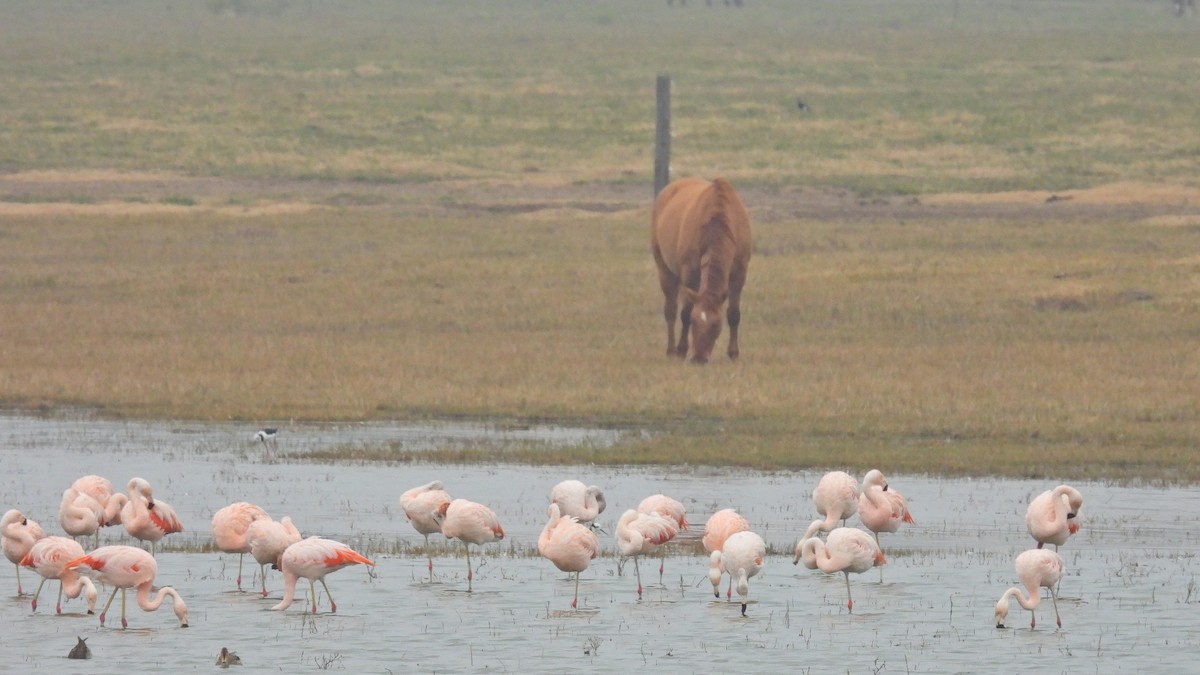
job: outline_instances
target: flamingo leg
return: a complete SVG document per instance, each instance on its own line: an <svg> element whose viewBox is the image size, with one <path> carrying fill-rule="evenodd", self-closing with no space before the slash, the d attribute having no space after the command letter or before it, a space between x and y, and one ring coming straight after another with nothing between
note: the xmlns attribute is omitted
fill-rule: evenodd
<svg viewBox="0 0 1200 675"><path fill-rule="evenodd" d="M640 569L638 565L638 557L634 555L635 571L638 583L637 592L640 600L643 594L643 589L642 584L640 578Z"/></svg>
<svg viewBox="0 0 1200 675"><path fill-rule="evenodd" d="M242 589L242 566L244 554L239 552L239 567L236 582L238 590L241 591Z"/></svg>
<svg viewBox="0 0 1200 675"><path fill-rule="evenodd" d="M260 572L262 580L262 597L264 598L268 597L268 594L265 583L265 575L266 565L260 564Z"/></svg>
<svg viewBox="0 0 1200 675"><path fill-rule="evenodd" d="M881 545L878 532L874 532L874 537L876 541L877 547L882 551ZM883 566L879 564L879 573L880 583L883 584Z"/></svg>
<svg viewBox="0 0 1200 675"><path fill-rule="evenodd" d="M427 555L428 565L428 569L430 576L429 580L431 584L433 581L433 565L431 553L429 546L429 535L425 534L425 548Z"/></svg>
<svg viewBox="0 0 1200 675"><path fill-rule="evenodd" d="M727 602L731 601L732 593L732 575L729 575L729 582L727 590Z"/></svg>
<svg viewBox="0 0 1200 675"><path fill-rule="evenodd" d="M311 578L310 580L310 595L312 603L312 613L315 614L317 613L317 602L315 592L315 584Z"/></svg>
<svg viewBox="0 0 1200 675"><path fill-rule="evenodd" d="M473 574L470 559L470 552L468 543L464 542L466 550L466 555L468 570L468 592L472 592L472 584Z"/></svg>
<svg viewBox="0 0 1200 675"><path fill-rule="evenodd" d="M321 582L329 599L331 606L331 613L336 613L336 604L323 578L321 578Z"/></svg>
<svg viewBox="0 0 1200 675"><path fill-rule="evenodd" d="M852 608L853 604L851 595L851 591L848 572L844 572L844 577L845 575L848 597L848 612L852 613Z"/></svg>
<svg viewBox="0 0 1200 675"><path fill-rule="evenodd" d="M40 594L42 586L45 582L45 578L42 578L34 594L31 604L32 611L36 612L37 606L37 600ZM61 583L60 585L60 597L61 595Z"/></svg>
<svg viewBox="0 0 1200 675"><path fill-rule="evenodd" d="M1057 606L1057 599L1056 587L1051 589L1052 591L1052 599L1055 611L1056 616L1056 620L1058 628L1062 629L1062 623L1060 615Z"/></svg>
<svg viewBox="0 0 1200 675"><path fill-rule="evenodd" d="M60 582L57 599L56 600L56 614L61 614L61 600L63 591L62 583L60 579ZM36 602L36 596L35 599Z"/></svg>
<svg viewBox="0 0 1200 675"><path fill-rule="evenodd" d="M119 588L114 588L114 589L99 616L101 626L104 626L107 612L111 605Z"/></svg>
<svg viewBox="0 0 1200 675"><path fill-rule="evenodd" d="M573 609L577 609L578 592L579 588L580 572L576 572L575 596L573 600L571 605Z"/></svg>
<svg viewBox="0 0 1200 675"><path fill-rule="evenodd" d="M121 621L123 629L127 628L126 611L126 600L127 596L126 589L122 588L121 590L122 598L122 604L121 608L122 610Z"/></svg>
<svg viewBox="0 0 1200 675"><path fill-rule="evenodd" d="M660 559L660 567L659 571L660 577L660 586L664 585L663 582L663 576L665 560L665 556L664 558Z"/></svg>
<svg viewBox="0 0 1200 675"><path fill-rule="evenodd" d="M17 581L18 585L18 596L22 596L24 595L21 582L20 573L20 564L15 565Z"/></svg>

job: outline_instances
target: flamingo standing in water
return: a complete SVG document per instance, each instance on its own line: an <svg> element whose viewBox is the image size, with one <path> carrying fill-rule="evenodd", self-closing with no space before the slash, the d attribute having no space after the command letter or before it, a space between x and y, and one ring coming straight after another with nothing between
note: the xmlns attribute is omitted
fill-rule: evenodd
<svg viewBox="0 0 1200 675"><path fill-rule="evenodd" d="M538 540L538 552L553 563L561 571L575 573L575 593L571 606L577 609L577 604L580 573L588 568L590 561L598 556L600 548L598 537L590 528L578 522L575 517L561 514L558 503L551 503L548 509L548 521Z"/></svg>
<svg viewBox="0 0 1200 675"><path fill-rule="evenodd" d="M126 611L126 591L135 587L138 606L145 611L156 611L169 595L173 600L173 610L183 628L188 627L187 605L173 587L160 587L154 598L150 597L152 585L157 572L157 563L151 554L139 548L121 545L112 545L99 548L86 555L67 562L64 566L68 570L83 567L88 568L100 582L114 587L113 592L99 616L101 627L105 622L107 612L119 590L122 595L122 608L121 623L123 628L127 628Z"/></svg>
<svg viewBox="0 0 1200 675"><path fill-rule="evenodd" d="M749 522L732 508L726 508L718 511L711 516L705 524L702 543L706 551L710 553L709 579L712 583L715 597L719 598L719 587L723 571L720 555L725 542L732 534L750 530ZM731 574L727 594L727 600L731 598L734 578Z"/></svg>
<svg viewBox="0 0 1200 675"><path fill-rule="evenodd" d="M748 601L748 580L761 571L766 556L766 546L764 540L758 534L748 531L738 531L724 541L724 547L720 554L722 568L730 575L731 581L735 580L741 601L742 617L746 616Z"/></svg>
<svg viewBox="0 0 1200 675"><path fill-rule="evenodd" d="M289 546L280 557L279 562L283 573L285 585L283 599L271 610L284 610L293 602L296 584L299 577L304 577L310 581L310 591L313 614L317 612L315 589L315 581L320 580L330 601L331 613L336 613L336 604L324 580L324 576L350 565L361 564L371 566L375 564L343 543L314 536L304 539Z"/></svg>
<svg viewBox="0 0 1200 675"><path fill-rule="evenodd" d="M852 612L853 605L849 580L849 573L863 573L875 566L886 564L886 559L871 535L855 528L840 527L833 530L824 542L816 536L797 542L793 564L803 561L807 569L817 569L829 574L840 572L845 575L848 598L848 611Z"/></svg>
<svg viewBox="0 0 1200 675"><path fill-rule="evenodd" d="M813 501L819 514L825 517L813 521L801 540L805 540L815 535L817 531L829 532L836 528L839 520L844 526L847 519L858 511L859 503L858 481L848 473L841 471L833 471L823 475L813 493Z"/></svg>
<svg viewBox="0 0 1200 675"><path fill-rule="evenodd" d="M20 577L20 564L22 560L30 551L36 541L45 537L46 533L38 523L29 519L16 509L9 509L0 520L1 547L6 558L15 565L18 588L18 596L24 595Z"/></svg>
<svg viewBox="0 0 1200 675"><path fill-rule="evenodd" d="M144 479L135 477L128 484L128 499L121 512L121 520L127 531L132 537L150 543L151 553L155 543L168 534L183 531L183 526L172 507L165 502L153 498L151 485Z"/></svg>
<svg viewBox="0 0 1200 675"><path fill-rule="evenodd" d="M266 598L268 594L265 583L266 565L271 564L279 566L279 558L289 546L302 540L302 536L289 517L283 517L279 522L268 518L257 519L250 524L246 533L247 545L252 556L260 565L260 572L262 580L262 597Z"/></svg>
<svg viewBox="0 0 1200 675"><path fill-rule="evenodd" d="M59 522L64 532L73 537L89 536L95 539L95 547L99 547L99 530L104 524L104 506L89 494L79 492L73 488L67 488L63 493L59 511Z"/></svg>
<svg viewBox="0 0 1200 675"><path fill-rule="evenodd" d="M1034 498L1028 506L1026 517L1027 529L1037 542L1037 548L1042 548L1046 543L1054 544L1056 548L1066 543L1067 539L1079 530L1080 526L1077 515L1083 504L1083 497L1077 490L1067 485L1061 485L1051 490L1047 491Z"/></svg>
<svg viewBox="0 0 1200 675"><path fill-rule="evenodd" d="M79 493L88 495L103 507L104 513L100 523L101 527L117 525L121 523L120 513L127 500L126 496L114 490L113 484L107 479L98 475L85 475L75 480L70 487Z"/></svg>
<svg viewBox="0 0 1200 675"><path fill-rule="evenodd" d="M251 524L259 519L271 519L265 510L254 504L242 501L232 503L218 510L214 515L211 522L211 530L214 542L218 549L226 553L239 553L239 564L236 582L238 590L242 591L242 566L244 554L250 552L250 547L247 541L247 532Z"/></svg>
<svg viewBox="0 0 1200 675"><path fill-rule="evenodd" d="M599 486L587 486L579 480L565 480L555 485L552 489L549 496L550 502L559 506L562 515L576 518L579 523L586 526L595 527L594 520L606 509L606 502L603 492Z"/></svg>
<svg viewBox="0 0 1200 675"><path fill-rule="evenodd" d="M416 531L424 536L430 582L433 580L433 565L429 542L429 534L442 533L442 524L452 498L444 489L443 483L438 479L424 485L413 488L403 493L398 500L405 515Z"/></svg>
<svg viewBox="0 0 1200 675"><path fill-rule="evenodd" d="M676 522L657 513L647 514L631 509L625 512L619 520L615 534L619 552L626 557L633 557L638 584L637 590L639 599L642 597L643 591L637 557L649 554L658 547L672 539L678 532Z"/></svg>
<svg viewBox="0 0 1200 675"><path fill-rule="evenodd" d="M42 578L31 602L31 609L36 612L41 589L46 580L52 579L60 581L58 596L55 609L57 615L62 613L61 602L64 592L69 599L77 598L86 590L87 614L94 614L97 592L91 579L81 576L75 569L66 569L66 563L84 556L84 551L81 545L73 539L56 536L48 536L37 541L22 560L20 565L33 568Z"/></svg>
<svg viewBox="0 0 1200 675"><path fill-rule="evenodd" d="M1021 607L1031 612L1031 631L1036 625L1035 611L1040 601L1040 588L1045 587L1050 589L1055 611L1057 624L1060 629L1062 624L1057 605L1056 587L1063 575L1063 561L1058 553L1043 549L1031 549L1019 554L1015 560L1015 568L1026 593L1014 586L1006 590L995 607L995 623L997 628L1003 628L1010 606L1009 599L1015 597Z"/></svg>
<svg viewBox="0 0 1200 675"><path fill-rule="evenodd" d="M657 494L646 498L640 503L637 509L642 514L657 514L675 523L679 530L687 530L689 526L685 516L685 508L680 502L670 497L661 494ZM661 586L664 569L665 559L660 559L660 584ZM672 538L676 535L672 534Z"/></svg>
<svg viewBox="0 0 1200 675"><path fill-rule="evenodd" d="M867 473L863 480L862 491L859 501L858 514L864 526L873 533L877 544L882 549L879 540L879 532L896 532L902 522L912 524L914 520L908 510L905 498L898 492L890 489L881 471L873 469ZM883 582L883 568L880 566L880 582Z"/></svg>
<svg viewBox="0 0 1200 675"><path fill-rule="evenodd" d="M468 570L468 592L472 591L473 572L470 560L470 544L481 545L504 538L504 532L494 511L487 506L464 499L455 499L448 505L441 532L449 539L460 539L465 544Z"/></svg>

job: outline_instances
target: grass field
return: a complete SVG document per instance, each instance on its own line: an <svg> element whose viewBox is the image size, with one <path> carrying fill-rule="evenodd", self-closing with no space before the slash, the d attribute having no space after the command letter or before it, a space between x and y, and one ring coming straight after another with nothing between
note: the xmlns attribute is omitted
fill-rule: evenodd
<svg viewBox="0 0 1200 675"><path fill-rule="evenodd" d="M250 2L235 3L0 2L0 401L15 409L83 405L126 416L250 420L464 417L567 420L652 430L641 442L615 449L509 452L520 461L726 464L761 468L882 466L892 471L1177 482L1200 481L1192 455L1200 438L1200 171L1198 19L1171 17L1168 2L755 2L739 10L647 2L513 2ZM695 368L669 361L647 235L654 119L654 76L673 76L675 175L724 173L743 192L755 223L756 247L744 303L743 360Z"/></svg>

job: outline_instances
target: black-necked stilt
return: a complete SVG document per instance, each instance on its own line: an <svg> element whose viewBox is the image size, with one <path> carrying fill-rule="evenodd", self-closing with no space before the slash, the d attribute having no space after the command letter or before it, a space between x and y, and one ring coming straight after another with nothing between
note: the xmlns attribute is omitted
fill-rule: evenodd
<svg viewBox="0 0 1200 675"><path fill-rule="evenodd" d="M277 438L278 428L264 428L255 433L254 439L262 442L266 451L266 457L267 461L274 461L273 453L277 446Z"/></svg>

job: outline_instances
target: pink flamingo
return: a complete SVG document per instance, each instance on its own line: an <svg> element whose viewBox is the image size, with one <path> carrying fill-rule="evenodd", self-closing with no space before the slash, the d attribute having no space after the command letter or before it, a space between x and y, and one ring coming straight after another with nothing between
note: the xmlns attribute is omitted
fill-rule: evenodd
<svg viewBox="0 0 1200 675"><path fill-rule="evenodd" d="M154 543L160 540L167 534L183 531L183 526L172 507L165 502L153 499L152 488L145 479L135 477L128 483L128 499L121 512L121 520L129 534L137 539L149 542L152 552Z"/></svg>
<svg viewBox="0 0 1200 675"><path fill-rule="evenodd" d="M705 524L702 542L704 547L710 554L709 578L713 586L715 598L719 598L719 587L722 574L721 552L725 542L732 534L749 530L750 526L747 520L733 509L727 508L718 511L711 516ZM734 578L730 576L727 599L731 599Z"/></svg>
<svg viewBox="0 0 1200 675"><path fill-rule="evenodd" d="M1045 587L1050 589L1055 611L1057 624L1060 629L1062 624L1057 605L1056 587L1063 575L1063 561L1058 553L1043 549L1029 549L1016 557L1015 566L1019 578L1027 592L1026 596L1020 588L1012 587L1006 590L995 607L995 622L997 628L1003 628L1010 606L1009 599L1014 596L1022 608L1031 611L1031 630L1035 628L1036 622L1035 611L1040 602L1040 588Z"/></svg>
<svg viewBox="0 0 1200 675"><path fill-rule="evenodd" d="M266 565L271 564L280 567L279 558L289 546L302 540L302 536L289 517L285 517L277 522L268 517L255 520L247 528L246 539L249 551L260 566L262 581L262 597L266 598L268 594L265 583Z"/></svg>
<svg viewBox="0 0 1200 675"><path fill-rule="evenodd" d="M747 530L734 533L725 540L723 549L720 553L722 568L730 575L731 581L735 579L741 602L742 616L746 616L748 601L748 581L761 571L765 559L766 549L764 540L757 534Z"/></svg>
<svg viewBox="0 0 1200 675"><path fill-rule="evenodd" d="M643 590L638 563L638 557L649 553L672 539L678 533L677 522L656 513L648 514L631 509L625 512L619 520L615 534L619 552L625 557L633 557L638 584L638 597L642 598Z"/></svg>
<svg viewBox="0 0 1200 675"><path fill-rule="evenodd" d="M1026 517L1027 529L1036 541L1039 549L1049 542L1057 547L1065 544L1068 538L1081 528L1077 516L1083 502L1083 497L1077 490L1067 485L1061 485L1051 490L1047 491L1034 498L1028 506Z"/></svg>
<svg viewBox="0 0 1200 675"><path fill-rule="evenodd" d="M640 513L649 514L656 514L674 522L679 530L686 530L690 527L686 520L684 506L678 501L670 497L661 494L657 494L646 498L640 503L637 509ZM664 570L665 558L660 560L660 585L662 585L662 579Z"/></svg>
<svg viewBox="0 0 1200 675"><path fill-rule="evenodd" d="M320 580L330 601L331 613L336 613L336 604L323 578L331 573L350 565L359 564L374 566L372 562L346 545L339 542L314 536L304 539L289 546L280 557L280 565L283 571L285 586L283 598L272 610L284 610L293 602L296 584L299 577L303 577L309 580L313 614L317 612L315 589L315 581Z"/></svg>
<svg viewBox="0 0 1200 675"><path fill-rule="evenodd" d="M406 517L417 532L424 536L430 582L433 580L433 565L431 552L429 548L429 534L442 533L442 524L452 498L444 489L443 483L438 479L424 485L413 488L403 493L399 500Z"/></svg>
<svg viewBox="0 0 1200 675"><path fill-rule="evenodd" d="M581 525L595 527L594 520L606 509L606 502L602 489L597 486L587 486L579 480L565 480L554 486L549 495L550 503L559 505L562 515L574 517Z"/></svg>
<svg viewBox="0 0 1200 675"><path fill-rule="evenodd" d="M62 499L59 510L59 521L64 532L73 537L88 536L95 536L95 546L99 546L99 530L103 525L104 507L90 495L79 492L73 488L67 488L63 493Z"/></svg>
<svg viewBox="0 0 1200 675"><path fill-rule="evenodd" d="M912 524L914 520L908 510L905 498L899 493L890 489L880 470L873 469L866 474L862 486L862 493L859 500L858 514L864 526L874 534L877 545L881 546L879 539L879 532L896 532L902 522ZM880 566L880 582L883 582L883 568Z"/></svg>
<svg viewBox="0 0 1200 675"><path fill-rule="evenodd" d="M239 553L239 566L236 581L237 588L241 592L243 554L250 552L250 547L247 541L247 531L252 523L261 519L271 519L264 509L252 503L242 501L232 503L218 510L214 515L211 522L211 531L216 547L224 553Z"/></svg>
<svg viewBox="0 0 1200 675"><path fill-rule="evenodd" d="M828 574L840 572L845 575L848 597L847 610L851 612L853 605L850 588L849 573L863 573L875 566L886 564L886 559L871 535L855 528L839 527L830 532L825 543L815 536L801 541L796 545L793 565L802 560L808 569L818 569Z"/></svg>
<svg viewBox="0 0 1200 675"><path fill-rule="evenodd" d="M188 627L187 607L180 595L171 587L160 587L154 598L150 597L152 585L157 572L157 563L151 554L136 547L120 545L111 545L98 548L90 553L67 562L63 567L68 570L80 567L89 568L100 582L114 587L113 592L99 616L101 627L105 622L106 616L118 590L122 593L122 608L121 623L123 628L127 628L126 611L126 590L135 587L138 606L145 611L157 611L167 596L173 598L173 610L183 628Z"/></svg>
<svg viewBox="0 0 1200 675"><path fill-rule="evenodd" d="M600 548L598 537L590 528L580 523L575 517L561 514L558 503L551 503L548 510L548 521L538 540L538 552L553 563L561 571L575 573L575 595L571 604L572 608L577 608L580 573L588 568L590 561L598 556Z"/></svg>
<svg viewBox="0 0 1200 675"><path fill-rule="evenodd" d="M450 539L458 539L465 543L468 571L468 592L472 591L473 573L470 560L470 544L481 545L504 538L504 532L494 511L486 506L463 499L455 499L448 505L442 528L443 535Z"/></svg>
<svg viewBox="0 0 1200 675"><path fill-rule="evenodd" d="M99 526L104 527L121 524L120 512L127 499L125 495L115 492L113 485L109 480L98 475L86 475L75 480L71 487L79 493L88 495L103 507L104 513Z"/></svg>
<svg viewBox="0 0 1200 675"><path fill-rule="evenodd" d="M80 544L74 540L66 537L48 536L37 541L22 560L20 565L33 568L42 578L31 602L31 609L36 612L38 598L43 585L48 578L60 581L58 597L56 603L56 614L62 614L61 602L64 591L69 599L78 598L86 588L87 614L94 614L97 592L91 579L80 575L76 570L66 569L65 564L84 555L84 550Z"/></svg>
<svg viewBox="0 0 1200 675"><path fill-rule="evenodd" d="M818 531L828 532L834 529L841 520L843 527L847 519L858 511L859 503L858 481L848 473L841 471L827 472L822 478L813 493L813 501L819 514L825 517L812 522L802 540L810 538Z"/></svg>
<svg viewBox="0 0 1200 675"><path fill-rule="evenodd" d="M38 523L29 519L16 509L9 509L0 520L0 533L2 533L2 549L6 558L16 566L16 574L18 586L18 596L24 595L20 577L20 562L29 552L36 541L45 537L46 533Z"/></svg>

